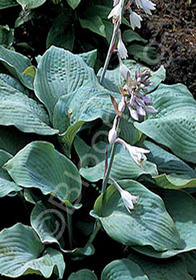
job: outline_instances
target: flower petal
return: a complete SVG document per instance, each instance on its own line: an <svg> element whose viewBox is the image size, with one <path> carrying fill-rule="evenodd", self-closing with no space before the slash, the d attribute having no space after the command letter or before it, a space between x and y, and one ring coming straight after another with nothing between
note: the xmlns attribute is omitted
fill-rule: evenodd
<svg viewBox="0 0 196 280"><path fill-rule="evenodd" d="M141 24L142 18L135 12L133 12L130 8L130 14L129 18L131 26L134 31L135 27L140 28L141 28Z"/></svg>
<svg viewBox="0 0 196 280"><path fill-rule="evenodd" d="M112 17L115 17L121 19L121 15L122 11L121 1L119 1L119 2L111 11L108 16L108 19Z"/></svg>
<svg viewBox="0 0 196 280"><path fill-rule="evenodd" d="M122 40L121 36L120 35L119 40L117 46L118 53L121 59L126 59L128 57L128 53L126 48Z"/></svg>

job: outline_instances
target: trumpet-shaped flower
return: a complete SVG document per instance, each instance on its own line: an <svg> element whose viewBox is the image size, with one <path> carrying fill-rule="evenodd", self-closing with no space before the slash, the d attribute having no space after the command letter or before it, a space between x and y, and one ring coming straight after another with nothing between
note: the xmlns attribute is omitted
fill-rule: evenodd
<svg viewBox="0 0 196 280"><path fill-rule="evenodd" d="M116 141L117 137L117 115L114 120L113 125L108 134L108 140L110 144L112 144Z"/></svg>
<svg viewBox="0 0 196 280"><path fill-rule="evenodd" d="M119 138L118 138L114 141L117 143L121 144L124 148L126 150L129 152L133 159L137 164L141 166L142 162L147 160L146 156L145 155L146 153L150 153L150 151L146 149L134 146L132 146L124 141L123 139Z"/></svg>
<svg viewBox="0 0 196 280"><path fill-rule="evenodd" d="M134 209L134 206L137 202L139 197L131 194L131 193L127 191L122 189L120 186L114 179L110 178L110 179L113 183L115 187L116 187L120 194L123 202L125 206L128 211L129 212L131 213L131 211L129 211Z"/></svg>
<svg viewBox="0 0 196 280"><path fill-rule="evenodd" d="M126 48L122 40L121 33L119 29L119 38L117 46L118 53L120 58L122 59L126 59L128 57L128 53Z"/></svg>
<svg viewBox="0 0 196 280"><path fill-rule="evenodd" d="M129 211L134 209L134 204L136 204L138 200L138 196L135 196L128 192L129 191L121 190L121 197L125 206L130 213L132 211Z"/></svg>
<svg viewBox="0 0 196 280"><path fill-rule="evenodd" d="M128 68L122 61L121 57L119 56L118 55L120 67L120 72L124 79L125 81L127 78L128 74L128 72L130 76L130 72Z"/></svg>
<svg viewBox="0 0 196 280"><path fill-rule="evenodd" d="M140 8L141 8L146 12L144 13L151 15L151 13L152 15L151 10L155 10L155 4L148 0L135 0L136 5Z"/></svg>
<svg viewBox="0 0 196 280"><path fill-rule="evenodd" d="M140 28L141 28L141 24L142 18L135 12L130 9L130 13L129 18L131 26L134 31L135 27Z"/></svg>
<svg viewBox="0 0 196 280"><path fill-rule="evenodd" d="M118 110L119 112L123 112L125 110L126 104L124 98L122 98L118 105Z"/></svg>
<svg viewBox="0 0 196 280"><path fill-rule="evenodd" d="M114 6L110 13L109 12L108 19L112 17L117 21L119 20L121 24L122 14L122 7L123 9L122 5L121 0L120 0L118 4Z"/></svg>

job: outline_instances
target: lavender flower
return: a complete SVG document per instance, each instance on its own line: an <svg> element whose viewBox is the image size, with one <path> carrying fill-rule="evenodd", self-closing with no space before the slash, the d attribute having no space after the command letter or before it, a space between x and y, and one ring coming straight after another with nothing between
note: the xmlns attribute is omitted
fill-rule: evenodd
<svg viewBox="0 0 196 280"><path fill-rule="evenodd" d="M152 100L144 94L148 91L146 87L150 85L150 83L149 79L151 75L149 70L148 69L141 72L137 69L135 72L135 79L131 82L130 76L130 72L127 72L127 80L125 86L120 88L121 94L123 95L125 104L129 110L130 114L133 119L138 121L140 116L144 117L148 114L152 114L157 113L157 111L152 105ZM121 68L122 70L122 65ZM123 75L124 77L124 72Z"/></svg>

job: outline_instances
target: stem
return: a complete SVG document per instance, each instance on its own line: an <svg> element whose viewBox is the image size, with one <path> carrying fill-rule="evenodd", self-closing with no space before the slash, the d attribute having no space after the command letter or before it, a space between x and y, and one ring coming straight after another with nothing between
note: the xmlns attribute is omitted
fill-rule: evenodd
<svg viewBox="0 0 196 280"><path fill-rule="evenodd" d="M112 166L112 165L114 158L116 147L116 143L113 143L112 146L110 159L109 163L108 168L105 175L103 179L102 188L102 193L104 193L108 182L110 173Z"/></svg>
<svg viewBox="0 0 196 280"><path fill-rule="evenodd" d="M106 188L108 183L111 170L115 154L116 148L117 143L114 142L112 145L110 157L110 161L109 162L108 167L105 174L103 178L102 187L102 213L103 211L103 206L105 203ZM117 133L118 133L121 119L121 117L118 117L118 120L116 128Z"/></svg>
<svg viewBox="0 0 196 280"><path fill-rule="evenodd" d="M119 185L114 179L110 177L109 179L115 186L119 192L120 193L122 193L122 189Z"/></svg>
<svg viewBox="0 0 196 280"><path fill-rule="evenodd" d="M73 236L72 227L72 213L70 213L70 209L68 207L67 210L67 220L68 232L68 236L70 248L71 250L73 247L73 238L72 234Z"/></svg>
<svg viewBox="0 0 196 280"><path fill-rule="evenodd" d="M94 240L97 234L101 228L101 223L97 220L94 227L93 231L89 238L89 239L86 244L85 247L88 247L91 243L92 245L92 243Z"/></svg>
<svg viewBox="0 0 196 280"><path fill-rule="evenodd" d="M108 51L104 65L101 75L100 82L100 84L102 84L104 79L105 74L109 64L110 59L115 47L116 39L116 38L120 24L119 20L118 22L114 24L113 32L112 37Z"/></svg>

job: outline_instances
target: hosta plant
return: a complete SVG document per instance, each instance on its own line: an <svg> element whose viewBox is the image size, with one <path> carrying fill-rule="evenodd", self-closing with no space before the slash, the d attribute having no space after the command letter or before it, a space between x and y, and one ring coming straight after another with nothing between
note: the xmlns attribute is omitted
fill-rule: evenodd
<svg viewBox="0 0 196 280"><path fill-rule="evenodd" d="M74 54L62 48L52 46L41 56L37 57L37 66L33 66L28 58L21 54L0 45L0 93L1 97L0 112L0 198L8 203L19 197L27 219L0 228L0 273L2 277L16 277L34 273L46 278L76 280L107 280L142 279L146 280L173 279L194 279L196 258L196 203L195 198L196 176L195 168L196 158L196 103L190 92L183 84L164 85L165 71L162 66L155 72L127 58L126 48L123 42L120 30L124 1L116 1L109 17L113 18L113 35L105 65L95 75L96 50L80 54ZM119 60L119 66L112 70L107 69L111 55L115 51ZM149 14L155 6L149 1L134 1ZM132 27L138 26L140 17L130 9ZM118 248L114 256L108 254L112 247ZM100 238L100 244L107 240L101 248L95 246ZM96 262L97 250L101 255ZM133 24L134 16L138 20ZM15 215L13 211L7 215Z"/></svg>

